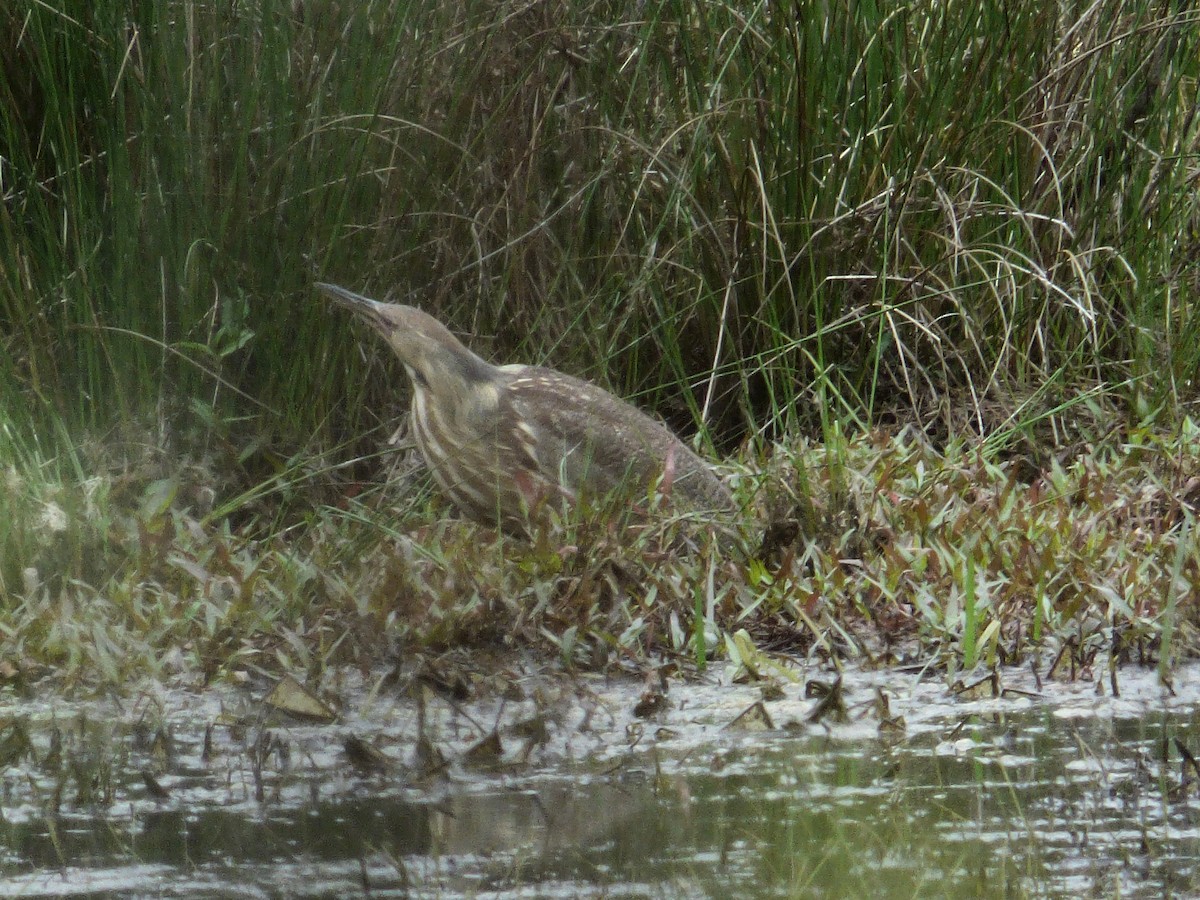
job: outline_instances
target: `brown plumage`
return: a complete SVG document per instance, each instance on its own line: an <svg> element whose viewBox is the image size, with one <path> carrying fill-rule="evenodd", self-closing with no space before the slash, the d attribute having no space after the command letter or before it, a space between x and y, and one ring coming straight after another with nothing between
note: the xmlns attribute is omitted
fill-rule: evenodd
<svg viewBox="0 0 1200 900"><path fill-rule="evenodd" d="M484 524L525 532L530 512L557 501L573 502L581 497L602 498L617 490L628 491L631 499L641 498L658 478L672 508L726 520L736 509L730 493L711 468L659 422L593 384L547 368L521 365L494 366L473 353L432 316L412 306L380 303L334 285L318 283L316 287L372 325L385 338L404 365L412 384L411 429L418 448L444 493L469 517Z"/></svg>

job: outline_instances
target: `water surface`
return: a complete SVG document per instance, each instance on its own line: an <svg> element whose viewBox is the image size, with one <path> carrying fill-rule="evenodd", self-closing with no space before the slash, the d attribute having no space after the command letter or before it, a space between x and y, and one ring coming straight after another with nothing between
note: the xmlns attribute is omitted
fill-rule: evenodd
<svg viewBox="0 0 1200 900"><path fill-rule="evenodd" d="M645 688L639 681L547 675L517 663L505 670L505 683L460 701L347 676L329 692L344 704L338 722L306 725L268 711L260 701L270 686L194 691L156 689L132 700L50 704L0 697L0 760L5 761L0 827L0 896L278 897L695 896L861 897L1159 896L1200 892L1200 799L1179 747L1196 751L1197 668L1176 672L1173 696L1149 670L1122 669L1115 698L1108 680L1039 685L1028 675L1001 673L1009 695L992 699L957 698L940 678L900 672L846 672L843 681L844 712L809 721L821 700L806 689L809 681L831 683L830 671L798 669L779 699L762 700L762 688L709 677L698 683L672 681L665 701L637 710ZM379 756L347 755L346 740L369 744ZM768 718L734 720L758 701ZM496 728L497 741L469 751Z"/></svg>

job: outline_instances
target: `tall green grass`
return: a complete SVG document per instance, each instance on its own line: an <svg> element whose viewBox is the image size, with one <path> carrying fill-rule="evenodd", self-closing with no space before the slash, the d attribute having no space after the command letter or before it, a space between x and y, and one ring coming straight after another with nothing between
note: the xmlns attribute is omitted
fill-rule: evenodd
<svg viewBox="0 0 1200 900"><path fill-rule="evenodd" d="M492 357L547 359L641 395L679 424L701 411L724 437L805 421L816 396L840 418L867 421L882 409L925 408L956 388L982 428L987 398L1010 407L1065 366L1068 380L1138 381L1153 398L1193 377L1191 292L1195 277L1196 22L1157 3L1043 4L851 4L423 3L65 4L19 0L0 15L4 84L0 138L5 164L0 305L6 339L4 407L41 428L60 415L72 433L148 412L178 414L203 403L293 441L317 428L358 429L398 383L396 370L363 365L344 327L306 289L316 275L435 308Z"/></svg>

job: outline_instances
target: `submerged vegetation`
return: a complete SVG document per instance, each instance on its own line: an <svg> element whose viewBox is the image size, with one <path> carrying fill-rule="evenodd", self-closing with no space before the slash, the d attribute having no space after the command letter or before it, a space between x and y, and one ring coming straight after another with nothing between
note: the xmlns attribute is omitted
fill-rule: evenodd
<svg viewBox="0 0 1200 900"><path fill-rule="evenodd" d="M246 667L303 672L388 659L397 647L536 646L573 665L637 664L653 653L763 673L765 651L921 661L949 671L1016 663L1078 674L1128 659L1168 663L1193 651L1198 545L1193 533L1200 445L1191 416L1200 351L1192 315L1198 272L1200 30L1191 11L1149 1L1082 4L829 4L394 2L67 4L18 0L0 12L0 677L20 680L52 666L64 679L121 684L137 673L199 670L209 679ZM314 301L317 278L429 308L494 362L545 362L612 387L717 452L745 510L749 554L681 553L666 533L617 534L586 513L524 544L453 519L386 439L408 395L396 362Z"/></svg>

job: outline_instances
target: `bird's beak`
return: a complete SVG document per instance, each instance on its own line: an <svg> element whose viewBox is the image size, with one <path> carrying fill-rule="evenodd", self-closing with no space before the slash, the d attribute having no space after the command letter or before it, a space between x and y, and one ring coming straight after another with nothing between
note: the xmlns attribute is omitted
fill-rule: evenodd
<svg viewBox="0 0 1200 900"><path fill-rule="evenodd" d="M313 285L334 300L337 304L354 312L369 316L371 312L385 305L374 300L355 293L336 285L318 282Z"/></svg>
<svg viewBox="0 0 1200 900"><path fill-rule="evenodd" d="M339 286L327 283L314 283L315 287L324 293L338 305L352 312L366 321L382 333L386 334L392 329L389 320L382 312L392 306L355 293Z"/></svg>

